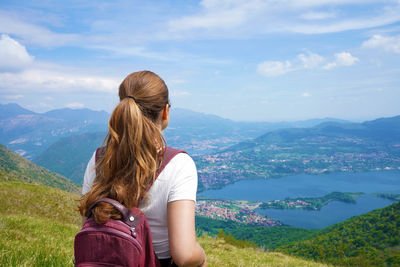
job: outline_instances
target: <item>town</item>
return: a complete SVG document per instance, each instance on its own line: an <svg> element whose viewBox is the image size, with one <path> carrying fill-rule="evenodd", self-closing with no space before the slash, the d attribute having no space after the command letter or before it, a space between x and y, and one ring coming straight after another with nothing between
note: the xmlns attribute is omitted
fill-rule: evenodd
<svg viewBox="0 0 400 267"><path fill-rule="evenodd" d="M235 201L225 200L199 200L196 204L196 214L202 216L208 217L214 219L226 220L230 220L251 225L260 226L277 226L282 225L282 223L273 219L267 218L262 216L258 214L254 211L262 202Z"/></svg>
<svg viewBox="0 0 400 267"><path fill-rule="evenodd" d="M311 198L299 198L293 199L287 198L284 200L275 200L262 202L258 202L234 200L210 199L210 198L200 196L196 204L196 215L203 216L214 219L226 220L230 220L256 226L275 226L282 225L282 223L274 219L262 216L255 211L258 209L294 209L319 210L330 202L333 201L339 201L349 203L355 203L357 198L365 194L361 192L354 193L346 192L333 192L324 196Z"/></svg>
<svg viewBox="0 0 400 267"><path fill-rule="evenodd" d="M358 138L336 138L319 136L321 137L305 137L287 144L275 144L261 143L248 147L244 144L239 145L233 149L214 154L195 157L199 175L199 192L209 189L218 189L242 179L269 178L274 178L304 173L316 175L335 172L356 172L390 170L400 170L400 161L398 157L400 144L392 145L380 145Z"/></svg>

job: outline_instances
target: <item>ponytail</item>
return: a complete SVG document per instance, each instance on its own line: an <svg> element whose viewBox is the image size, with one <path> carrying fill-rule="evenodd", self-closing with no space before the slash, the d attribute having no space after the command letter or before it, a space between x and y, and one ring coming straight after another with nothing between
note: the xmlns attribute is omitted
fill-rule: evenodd
<svg viewBox="0 0 400 267"><path fill-rule="evenodd" d="M96 177L90 191L82 197L79 209L82 216L87 216L88 208L98 199L106 197L115 199L129 208L138 206L141 199L145 196L147 188L153 181L157 170L161 163L162 156L165 146L165 142L159 125L161 112L168 102L168 90L164 82L155 74L151 72L140 72L129 75L120 86L120 96L121 100L112 113L109 122L109 131L104 141L105 151L104 155L95 165ZM97 223L105 223L110 218L118 219L121 215L110 204L100 203L91 211ZM139 87L140 82L147 86ZM131 92L127 89L136 89ZM165 86L159 86L160 82Z"/></svg>

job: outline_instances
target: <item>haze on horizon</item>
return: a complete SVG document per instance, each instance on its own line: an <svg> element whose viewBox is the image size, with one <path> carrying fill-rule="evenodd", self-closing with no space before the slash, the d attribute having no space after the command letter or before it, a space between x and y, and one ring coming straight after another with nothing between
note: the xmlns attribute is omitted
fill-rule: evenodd
<svg viewBox="0 0 400 267"><path fill-rule="evenodd" d="M36 1L15 2L7 0L0 2L0 103L17 103L26 108L38 112L67 107L111 111L118 101L117 86L128 73L144 69L152 70L163 78L170 87L172 106L216 115L238 121L290 121L316 118L331 117L358 121L400 115L400 0L324 0L284 1L262 0L236 1L232 0L174 1L159 2L153 1L64 1L60 2Z"/></svg>

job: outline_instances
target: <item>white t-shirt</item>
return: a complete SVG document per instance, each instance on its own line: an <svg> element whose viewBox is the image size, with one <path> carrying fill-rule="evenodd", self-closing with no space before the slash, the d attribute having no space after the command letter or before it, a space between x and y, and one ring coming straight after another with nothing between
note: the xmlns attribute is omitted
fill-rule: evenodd
<svg viewBox="0 0 400 267"><path fill-rule="evenodd" d="M179 153L171 160L160 174L147 193L148 201L142 201L139 208L143 211L148 221L151 231L154 250L159 259L171 258L169 247L167 223L167 203L172 201L181 200L191 200L196 201L197 181L197 172L195 164L191 157L185 153ZM82 194L86 194L90 189L95 177L95 152L88 164L85 172L83 185Z"/></svg>

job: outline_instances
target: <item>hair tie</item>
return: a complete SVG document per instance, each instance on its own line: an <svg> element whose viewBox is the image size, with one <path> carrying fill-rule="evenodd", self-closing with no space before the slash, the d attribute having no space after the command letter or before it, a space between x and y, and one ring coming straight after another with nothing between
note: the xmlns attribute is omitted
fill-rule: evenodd
<svg viewBox="0 0 400 267"><path fill-rule="evenodd" d="M130 98L133 99L136 103L136 99L132 96L126 96L126 98Z"/></svg>

